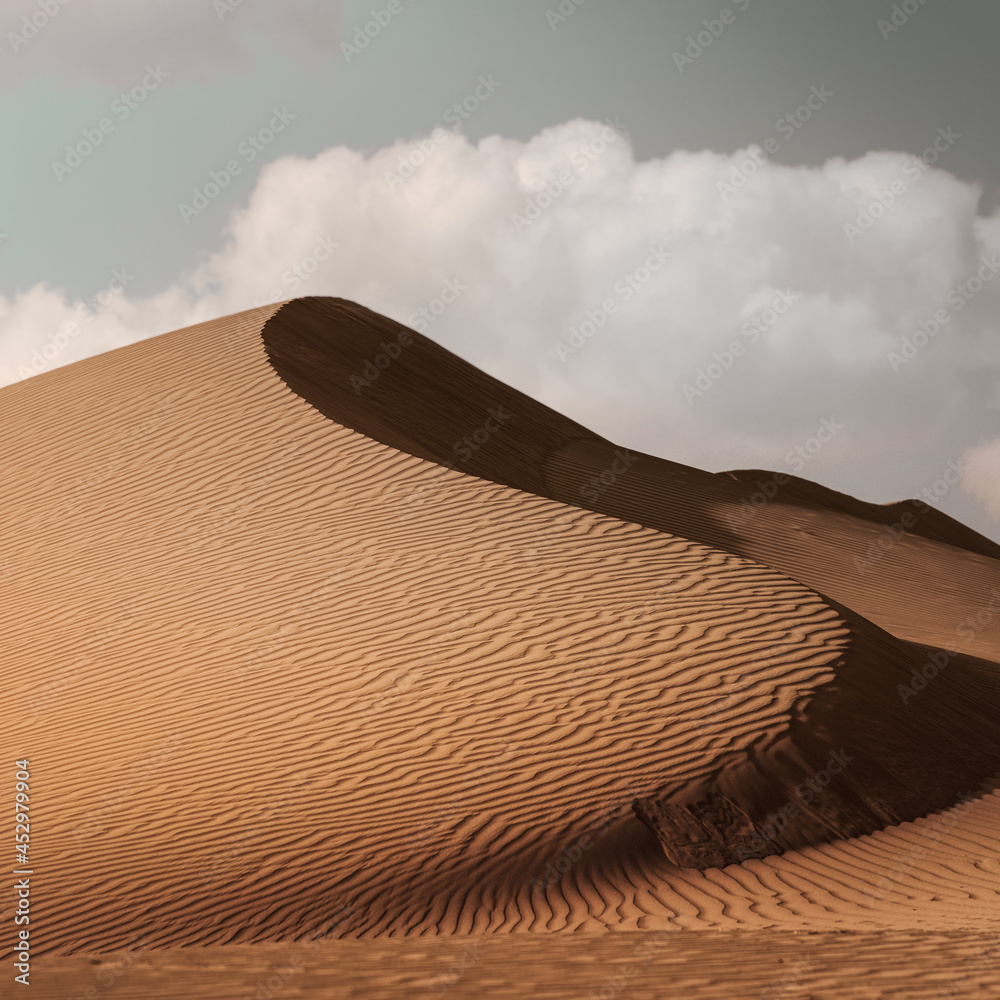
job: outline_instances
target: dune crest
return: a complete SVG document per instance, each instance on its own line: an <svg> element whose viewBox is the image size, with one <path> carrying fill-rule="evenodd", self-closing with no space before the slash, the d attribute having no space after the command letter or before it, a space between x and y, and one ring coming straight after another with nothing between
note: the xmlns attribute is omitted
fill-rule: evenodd
<svg viewBox="0 0 1000 1000"><path fill-rule="evenodd" d="M971 571L984 590L998 581L1000 547L923 503L870 505L801 479L764 472L711 474L632 452L602 438L465 363L426 338L346 300L306 299L286 304L261 330L269 359L288 386L335 421L399 449L485 479L691 538L766 563L834 598L848 596L877 622L900 638L949 643L945 651L900 642L844 607L837 608L865 638L856 660L861 664L798 717L792 744L767 754L767 767L742 767L739 780L728 774L729 795L714 787L684 788L635 802L636 814L659 835L671 861L695 867L716 866L833 839L857 836L952 804L962 788L980 783L1000 769L1000 728L994 720L997 690L976 691L963 681L972 666L959 647L1000 654L1000 634L995 626L961 644L938 625L975 590L967 585L952 600L917 583L918 557L956 581ZM893 527L889 557L869 582L845 574L849 553L844 536L859 547L887 526ZM914 702L918 710L901 711L899 691L931 656L951 667L932 699ZM861 759L824 791L821 810L797 790L848 744ZM821 514L827 537L820 541L806 528L807 543L788 543L789 508L800 508L807 518ZM770 478L779 503L764 515L737 490ZM762 846L757 829L780 827ZM868 734L848 720L873 719ZM925 600L902 597L908 584ZM942 762L940 740L955 750ZM775 532L775 507L783 529ZM887 550L877 545L879 563Z"/></svg>

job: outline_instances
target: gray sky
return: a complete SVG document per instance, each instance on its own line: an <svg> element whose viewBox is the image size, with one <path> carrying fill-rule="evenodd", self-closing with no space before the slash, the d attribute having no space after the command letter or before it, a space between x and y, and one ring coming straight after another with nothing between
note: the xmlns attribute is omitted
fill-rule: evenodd
<svg viewBox="0 0 1000 1000"><path fill-rule="evenodd" d="M363 2L191 0L153 6L102 0L7 0L0 15L0 117L5 127L0 169L0 374L3 382L279 294L343 294L407 322L452 280L465 290L425 331L480 366L624 444L709 469L756 466L793 471L873 501L920 494L957 465L964 479L936 499L937 506L1000 539L1000 286L985 260L999 250L1000 133L995 126L997 7L986 2L733 1L533 0L367 0ZM59 340L78 303L116 286L115 271L125 284L89 324ZM799 469L789 457L825 420L844 427ZM339 245L296 284L288 271L309 262L320 240ZM615 308L575 349L568 339L609 300ZM858 219L880 197L891 202L862 228ZM927 338L909 359L899 353L914 335Z"/></svg>

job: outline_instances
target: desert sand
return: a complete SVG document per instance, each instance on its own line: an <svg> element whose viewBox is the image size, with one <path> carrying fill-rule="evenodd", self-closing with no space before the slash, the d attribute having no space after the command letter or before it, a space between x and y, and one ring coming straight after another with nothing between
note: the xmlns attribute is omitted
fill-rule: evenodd
<svg viewBox="0 0 1000 1000"><path fill-rule="evenodd" d="M309 298L248 311L115 350L0 390L3 484L3 737L7 760L31 758L32 980L35 996L252 996L509 995L568 996L695 996L1000 996L1000 676L1000 547L924 504L872 505L793 478L760 503L749 502L773 472L709 473L628 450L553 412L401 325L341 299ZM10 886L0 897L6 929L18 903ZM344 992L321 992L335 973Z"/></svg>

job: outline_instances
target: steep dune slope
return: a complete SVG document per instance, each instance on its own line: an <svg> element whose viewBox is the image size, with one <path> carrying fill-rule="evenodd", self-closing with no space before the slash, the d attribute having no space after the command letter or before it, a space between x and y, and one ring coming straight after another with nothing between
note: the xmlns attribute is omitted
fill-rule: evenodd
<svg viewBox="0 0 1000 1000"><path fill-rule="evenodd" d="M262 330L268 356L285 383L329 417L386 444L474 475L680 535L763 562L851 608L897 637L1000 660L1000 612L971 626L966 620L984 608L1000 611L993 589L1000 588L1000 547L935 510L918 507L903 521L908 505L870 505L792 477L777 481L774 475L714 474L621 448L476 369L419 334L355 304L337 299L301 299L284 306ZM750 501L760 491L759 477L772 494L762 506ZM509 415L502 422L490 417L490 407Z"/></svg>

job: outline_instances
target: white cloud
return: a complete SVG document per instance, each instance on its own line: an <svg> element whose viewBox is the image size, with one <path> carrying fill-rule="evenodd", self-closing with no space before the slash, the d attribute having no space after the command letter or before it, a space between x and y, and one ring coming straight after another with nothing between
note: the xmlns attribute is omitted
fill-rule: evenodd
<svg viewBox="0 0 1000 1000"><path fill-rule="evenodd" d="M308 293L349 297L419 329L484 369L624 444L703 468L788 467L784 457L830 417L845 428L800 473L876 501L918 494L971 444L1000 432L991 402L1000 386L998 338L1000 219L977 217L978 189L940 170L921 170L912 178L912 156L877 151L851 162L836 158L815 169L765 163L735 195L719 193L746 153L682 152L636 164L627 139L602 123L573 121L523 142L493 136L474 145L456 132L396 145L367 156L339 146L313 158L283 157L264 168L251 198L230 220L225 247L152 299L131 299L127 288L50 361L54 336L75 308L57 291L38 287L11 302L0 298L0 381L14 381L34 359L50 365L259 303ZM901 177L906 187L884 214L870 208ZM970 476L968 489L985 501L992 479ZM858 225L864 211L879 216L851 238L844 225Z"/></svg>
<svg viewBox="0 0 1000 1000"><path fill-rule="evenodd" d="M339 5L331 0L282 0L281 4L260 0L173 0L169 3L135 3L124 5L117 0L5 0L0 11L0 45L5 50L0 62L0 83L18 83L34 75L55 74L76 82L95 82L112 86L129 86L148 64L161 64L174 80L184 77L206 79L216 74L249 69L253 36L299 57L323 57L339 50Z"/></svg>

